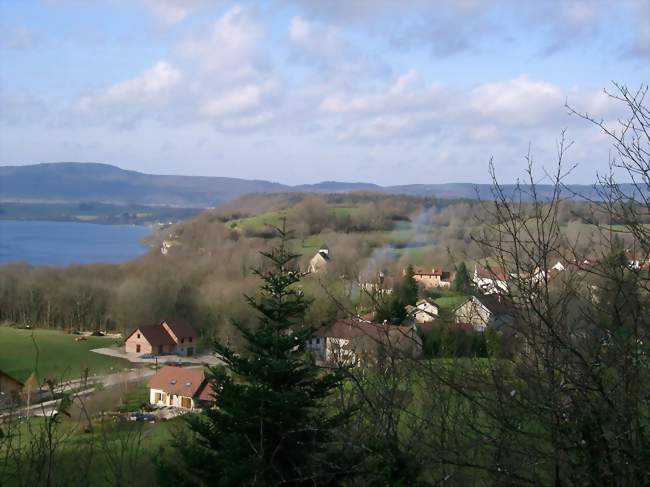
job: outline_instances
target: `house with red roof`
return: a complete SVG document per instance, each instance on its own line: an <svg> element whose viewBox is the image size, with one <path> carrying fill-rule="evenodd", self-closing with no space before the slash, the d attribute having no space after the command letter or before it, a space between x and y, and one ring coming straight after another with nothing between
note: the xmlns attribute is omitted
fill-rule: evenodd
<svg viewBox="0 0 650 487"><path fill-rule="evenodd" d="M148 383L150 390L150 404L157 406L164 406L180 408L188 410L195 410L214 401L214 390L205 373L204 368L185 368L173 366L164 366L158 370Z"/></svg>
<svg viewBox="0 0 650 487"><path fill-rule="evenodd" d="M194 329L186 320L178 319L166 319L155 325L140 326L131 332L127 337L125 341L125 351L129 353L146 354L144 353L161 354L175 354L185 356L191 356L195 354L196 350L196 342L198 335Z"/></svg>
<svg viewBox="0 0 650 487"><path fill-rule="evenodd" d="M425 288L450 288L454 277L454 273L446 271L441 268L434 268L429 271L428 269L414 268L414 280L420 284ZM406 270L402 271L405 275Z"/></svg>
<svg viewBox="0 0 650 487"><path fill-rule="evenodd" d="M422 347L422 341L414 326L402 326L387 324L370 323L356 319L348 319L337 321L316 331L311 338L307 340L306 349L313 354L317 363L347 365L361 365L365 363L376 361L381 353L415 357L420 355Z"/></svg>

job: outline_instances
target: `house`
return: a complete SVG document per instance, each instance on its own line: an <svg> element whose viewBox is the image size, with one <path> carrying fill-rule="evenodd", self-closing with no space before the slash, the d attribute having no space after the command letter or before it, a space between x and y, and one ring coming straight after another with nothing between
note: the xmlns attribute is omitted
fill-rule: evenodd
<svg viewBox="0 0 650 487"><path fill-rule="evenodd" d="M131 353L175 354L185 356L191 356L195 354L196 350L196 341L198 334L194 329L187 321L180 319L166 319L155 325L141 326L132 331L127 337L125 341L125 352Z"/></svg>
<svg viewBox="0 0 650 487"><path fill-rule="evenodd" d="M348 319L336 321L332 324L317 331L306 343L306 349L315 355L316 361L320 363L346 365L359 365L377 360L382 352L395 352L407 356L416 357L420 355L422 347L422 341L414 326L402 326L387 324L370 323L357 320Z"/></svg>
<svg viewBox="0 0 650 487"><path fill-rule="evenodd" d="M203 405L214 401L214 393L213 388L206 376L203 368L185 368L173 366L164 366L158 370L148 383L150 390L150 404L157 406L166 406L192 410L198 409Z"/></svg>
<svg viewBox="0 0 650 487"><path fill-rule="evenodd" d="M510 275L505 269L498 267L485 267L479 264L476 264L472 280L476 288L480 290L483 294L504 293L508 293L508 282Z"/></svg>
<svg viewBox="0 0 650 487"><path fill-rule="evenodd" d="M426 288L437 288L435 287L449 288L451 285L454 277L452 272L434 268L433 267L430 272L427 270L418 268L414 269L414 280Z"/></svg>
<svg viewBox="0 0 650 487"><path fill-rule="evenodd" d="M23 383L6 373L0 370L0 406L15 404L20 400L20 395L24 385Z"/></svg>
<svg viewBox="0 0 650 487"><path fill-rule="evenodd" d="M323 245L319 250L312 258L309 263L308 269L308 273L316 273L323 272L327 267L330 261L329 249Z"/></svg>
<svg viewBox="0 0 650 487"><path fill-rule="evenodd" d="M650 270L650 257L647 253L643 252L639 252L635 250L628 249L624 251L628 265L632 269L645 269Z"/></svg>
<svg viewBox="0 0 650 487"><path fill-rule="evenodd" d="M439 314L439 306L436 304L426 299L420 299L415 306L407 306L406 309L408 315L412 318L414 322L419 324L426 323L436 320Z"/></svg>
<svg viewBox="0 0 650 487"><path fill-rule="evenodd" d="M464 302L458 306L453 311L455 324L469 324L477 331L484 331L490 326L500 327L512 321L512 309L505 297L498 293L487 295L471 296Z"/></svg>
<svg viewBox="0 0 650 487"><path fill-rule="evenodd" d="M360 275L357 280L359 287L361 291L371 295L385 295L392 294L393 290L393 282L392 278L386 276L385 272L381 271L372 279L367 279Z"/></svg>

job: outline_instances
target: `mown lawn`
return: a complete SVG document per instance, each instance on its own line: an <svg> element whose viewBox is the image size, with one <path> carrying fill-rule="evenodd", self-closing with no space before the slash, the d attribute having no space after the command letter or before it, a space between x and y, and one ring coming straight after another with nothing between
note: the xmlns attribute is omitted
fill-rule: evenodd
<svg viewBox="0 0 650 487"><path fill-rule="evenodd" d="M452 295L439 297L434 300L437 305L443 310L451 311L456 307L462 303L467 299L467 296L462 294L458 294L456 295Z"/></svg>
<svg viewBox="0 0 650 487"><path fill-rule="evenodd" d="M53 330L27 330L8 327L0 327L0 369L22 381L26 380L32 372L37 370L40 381L46 377L53 377L59 380L80 378L85 367L89 369L89 376L104 374L118 371L129 367L129 363L123 360L94 353L91 349L112 346L115 339L102 337L88 337L87 341L75 342L75 335Z"/></svg>

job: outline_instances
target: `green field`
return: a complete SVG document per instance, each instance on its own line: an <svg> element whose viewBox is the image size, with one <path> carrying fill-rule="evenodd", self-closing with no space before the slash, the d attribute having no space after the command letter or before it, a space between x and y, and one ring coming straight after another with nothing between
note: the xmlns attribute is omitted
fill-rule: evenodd
<svg viewBox="0 0 650 487"><path fill-rule="evenodd" d="M87 341L74 342L76 336L58 331L46 330L27 330L8 327L0 327L0 369L22 381L28 378L31 373L37 369L39 378L52 377L59 379L69 379L80 378L82 370L86 367L90 369L90 376L113 372L128 367L129 363L123 360L98 354L90 351L91 349L111 346L115 339L100 337L88 337Z"/></svg>
<svg viewBox="0 0 650 487"><path fill-rule="evenodd" d="M296 222L298 218L294 209L290 209L271 211L245 218L230 220L227 224L230 228L237 227L244 229L249 229L258 231L263 229L268 226L281 226L281 218L287 218L288 226ZM364 209L355 207L334 207L329 210L338 217L349 216L356 216L362 214Z"/></svg>

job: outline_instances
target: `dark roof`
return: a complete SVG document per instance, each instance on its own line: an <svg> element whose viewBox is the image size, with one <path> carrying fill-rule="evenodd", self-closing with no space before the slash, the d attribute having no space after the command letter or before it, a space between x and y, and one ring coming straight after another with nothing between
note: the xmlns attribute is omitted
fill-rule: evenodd
<svg viewBox="0 0 650 487"><path fill-rule="evenodd" d="M166 330L159 324L155 325L141 326L137 328L127 336L127 340L138 330L152 346L167 345L174 345L176 343Z"/></svg>
<svg viewBox="0 0 650 487"><path fill-rule="evenodd" d="M420 298L416 303L416 307L422 303L425 303L434 307L437 309L440 309L440 306L434 302L426 298Z"/></svg>
<svg viewBox="0 0 650 487"><path fill-rule="evenodd" d="M175 335L179 338L197 338L198 334L190 324L189 322L183 319L167 319L163 320L160 324L166 323L170 328Z"/></svg>
<svg viewBox="0 0 650 487"><path fill-rule="evenodd" d="M497 315L504 314L508 314L512 313L512 307L511 303L507 299L507 298L497 293L496 294L482 295L476 297L492 314Z"/></svg>
<svg viewBox="0 0 650 487"><path fill-rule="evenodd" d="M213 390L211 385L207 379L203 368L184 368L172 366L164 366L151 378L148 384L149 388L161 390L169 394L178 395L188 397L197 397L202 400L211 400L213 395Z"/></svg>
<svg viewBox="0 0 650 487"><path fill-rule="evenodd" d="M316 331L314 335L325 337L351 339L366 336L377 339L385 338L390 334L396 334L408 336L412 330L412 326L402 326L387 324L368 323L355 320L338 320L332 324Z"/></svg>

